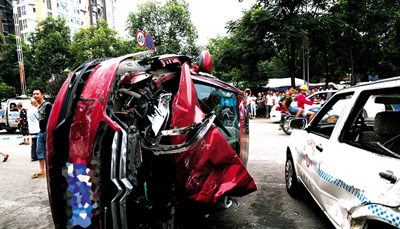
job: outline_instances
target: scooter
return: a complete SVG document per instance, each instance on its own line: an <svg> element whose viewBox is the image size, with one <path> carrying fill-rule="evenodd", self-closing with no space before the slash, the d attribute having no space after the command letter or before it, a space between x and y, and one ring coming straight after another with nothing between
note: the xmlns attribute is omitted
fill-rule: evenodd
<svg viewBox="0 0 400 229"><path fill-rule="evenodd" d="M281 118L280 125L284 133L285 133L288 135L292 134L293 128L290 127L290 122L295 119L296 113L292 113L288 114L285 112L281 111ZM316 113L322 108L318 107L314 107L308 110ZM306 121L306 123L308 123L309 115L308 115L304 117L303 116L299 116L298 119L305 119Z"/></svg>

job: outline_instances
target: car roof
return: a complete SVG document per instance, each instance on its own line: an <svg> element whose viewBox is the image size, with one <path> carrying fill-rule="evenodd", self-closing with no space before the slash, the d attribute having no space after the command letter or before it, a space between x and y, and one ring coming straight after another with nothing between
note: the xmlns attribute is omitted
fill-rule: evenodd
<svg viewBox="0 0 400 229"><path fill-rule="evenodd" d="M344 93L352 91L358 91L383 88L397 87L395 86L400 87L400 76L396 77L385 79L372 82L364 83L350 87L340 90L341 93Z"/></svg>

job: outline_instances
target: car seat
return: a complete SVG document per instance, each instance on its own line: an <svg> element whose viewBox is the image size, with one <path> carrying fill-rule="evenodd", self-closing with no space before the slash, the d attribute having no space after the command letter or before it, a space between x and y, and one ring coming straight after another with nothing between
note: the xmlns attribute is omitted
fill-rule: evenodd
<svg viewBox="0 0 400 229"><path fill-rule="evenodd" d="M384 146L394 152L400 153L400 112L396 111L395 112L391 111L386 111L384 112L380 112L376 114L374 121L374 131L364 131L360 133L359 138L359 142L380 142Z"/></svg>

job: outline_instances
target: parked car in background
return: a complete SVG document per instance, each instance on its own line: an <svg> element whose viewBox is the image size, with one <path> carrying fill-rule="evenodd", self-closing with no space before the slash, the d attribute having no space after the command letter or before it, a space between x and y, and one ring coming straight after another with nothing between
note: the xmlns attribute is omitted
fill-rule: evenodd
<svg viewBox="0 0 400 229"><path fill-rule="evenodd" d="M10 98L12 99L8 99L2 106L4 107L0 110L0 130L1 130L5 129L8 133L12 133L17 132L15 131L19 129L19 123L15 121L19 116L20 111L17 107L17 104L20 103L23 105L23 108L28 109L32 107L29 99L14 98Z"/></svg>
<svg viewBox="0 0 400 229"><path fill-rule="evenodd" d="M203 52L200 59L200 67L190 69L191 58L181 55L163 55L145 59L151 52L147 51L116 58L94 60L83 64L72 73L61 88L53 107L49 121L47 135L47 176L49 195L54 223L57 228L155 228L173 228L176 206L183 200L206 204L220 203L227 208L233 203L228 196L242 196L257 190L254 181L246 169L249 150L248 119L245 115L246 98L243 92L207 73L211 70L212 62L209 52Z"/></svg>
<svg viewBox="0 0 400 229"><path fill-rule="evenodd" d="M301 192L301 187L304 186L336 228L400 228L400 180L400 112L397 108L400 103L400 76L344 89L337 92L321 109L309 124L302 120L298 119L291 122L291 126L296 129L292 132L286 151L285 178L287 190L290 195L298 197ZM337 110L336 104L340 106L342 110L336 118L327 118L326 114L332 110Z"/></svg>

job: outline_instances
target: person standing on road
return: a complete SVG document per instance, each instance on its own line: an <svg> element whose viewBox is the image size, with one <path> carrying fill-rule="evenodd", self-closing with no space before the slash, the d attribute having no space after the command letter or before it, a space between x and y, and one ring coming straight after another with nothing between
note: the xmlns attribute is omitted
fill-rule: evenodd
<svg viewBox="0 0 400 229"><path fill-rule="evenodd" d="M271 89L266 97L266 118L269 119L270 119L270 115L272 108L274 104L274 99L273 94L274 96L274 91L272 90Z"/></svg>
<svg viewBox="0 0 400 229"><path fill-rule="evenodd" d="M40 131L39 122L39 117L37 108L38 104L36 100L33 97L31 100L32 109L31 107L28 111L28 119L29 133L32 137L32 139L31 144L32 142L31 149L31 160L32 162L38 160L37 157L36 153L37 143L37 137L35 137L39 132Z"/></svg>
<svg viewBox="0 0 400 229"><path fill-rule="evenodd" d="M265 117L266 117L265 113L266 115L266 104L267 100L266 99L267 95L265 95L265 94L262 90L261 94L262 92L262 98L264 102L264 112L263 110L264 114L263 112L264 116Z"/></svg>
<svg viewBox="0 0 400 229"><path fill-rule="evenodd" d="M258 93L258 97L256 101L257 105L257 115L261 118L265 117L265 101L262 96L262 93Z"/></svg>
<svg viewBox="0 0 400 229"><path fill-rule="evenodd" d="M18 117L15 121L20 123L20 129L23 136L23 142L22 142L18 145L30 145L29 140L28 135L29 137L28 121L27 114L27 110L23 108L23 106L21 102L20 101L17 105L17 107L20 111L19 118Z"/></svg>
<svg viewBox="0 0 400 229"><path fill-rule="evenodd" d="M49 102L44 100L44 97L43 90L38 88L33 90L33 95L34 99L38 102L39 108L38 106L39 121L40 133L39 131L37 142L37 151L36 149L37 158L39 161L39 165L40 167L39 172L31 175L31 178L36 178L45 177L45 171L44 167L45 163L46 143L46 135L47 125L49 118L51 112L52 106Z"/></svg>
<svg viewBox="0 0 400 229"><path fill-rule="evenodd" d="M245 92L246 98L246 102L248 109L247 108L248 114L248 116L251 120L252 115L251 117L251 97L249 92L247 91Z"/></svg>
<svg viewBox="0 0 400 229"><path fill-rule="evenodd" d="M251 97L251 112L252 118L255 118L256 116L256 98L254 94L252 94Z"/></svg>
<svg viewBox="0 0 400 229"><path fill-rule="evenodd" d="M9 156L10 155L6 154L0 152L0 153L3 157L3 159L4 157L3 162L6 162Z"/></svg>

